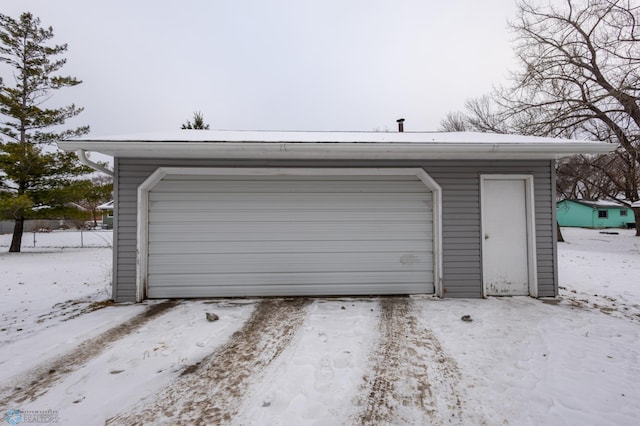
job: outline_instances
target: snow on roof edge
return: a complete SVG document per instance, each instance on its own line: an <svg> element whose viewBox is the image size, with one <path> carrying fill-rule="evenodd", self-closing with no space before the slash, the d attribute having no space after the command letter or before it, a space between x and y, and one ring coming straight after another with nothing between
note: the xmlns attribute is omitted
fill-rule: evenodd
<svg viewBox="0 0 640 426"><path fill-rule="evenodd" d="M585 205L587 206L596 208L601 207L627 208L628 206L618 201L612 200L593 200L571 199L561 200L564 201L570 201Z"/></svg>
<svg viewBox="0 0 640 426"><path fill-rule="evenodd" d="M318 143L431 143L512 144L563 143L583 143L604 144L604 142L584 141L579 140L505 134L470 132L384 132L342 131L264 131L242 130L176 130L167 132L140 133L93 137L87 137L69 140L69 142L90 142L121 141L150 142L257 142Z"/></svg>
<svg viewBox="0 0 640 426"><path fill-rule="evenodd" d="M92 151L117 157L190 158L205 156L209 158L244 158L331 159L414 159L418 158L449 159L555 159L574 154L608 153L616 148L613 144L598 142L516 135L467 132L306 132L286 131L282 132L236 131L177 130L177 131L101 137L59 141L57 147L69 151Z"/></svg>

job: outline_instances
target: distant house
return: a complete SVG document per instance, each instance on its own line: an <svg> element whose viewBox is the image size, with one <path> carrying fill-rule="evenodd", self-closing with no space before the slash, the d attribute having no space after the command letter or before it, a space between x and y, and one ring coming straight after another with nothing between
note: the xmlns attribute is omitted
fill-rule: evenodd
<svg viewBox="0 0 640 426"><path fill-rule="evenodd" d="M97 209L101 212L102 216L102 227L106 229L113 229L113 221L114 201L112 200L108 202L97 207Z"/></svg>
<svg viewBox="0 0 640 426"><path fill-rule="evenodd" d="M76 203L68 202L55 208L48 205L41 205L33 208L31 214L31 218L24 220L23 232L47 232L52 230L65 229L79 229L84 226L85 221L89 221L92 212ZM15 220L0 220L0 234L12 233L15 225Z"/></svg>
<svg viewBox="0 0 640 426"><path fill-rule="evenodd" d="M630 208L616 201L599 200L595 201L583 200L571 200L567 199L557 203L557 219L560 226L573 227L600 228L621 228L632 227L635 222L633 212Z"/></svg>

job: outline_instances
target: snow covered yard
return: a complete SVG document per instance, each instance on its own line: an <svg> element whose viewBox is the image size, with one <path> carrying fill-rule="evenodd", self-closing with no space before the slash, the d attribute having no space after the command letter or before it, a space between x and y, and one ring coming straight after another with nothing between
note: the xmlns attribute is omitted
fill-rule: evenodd
<svg viewBox="0 0 640 426"><path fill-rule="evenodd" d="M37 414L52 415L61 424L193 424L197 419L206 424L279 425L391 424L636 425L640 412L640 239L623 229L619 235L602 234L595 230L563 229L567 243L559 244L561 297L557 300L537 300L524 297L477 300L436 299L431 297L268 299L149 301L142 304L113 305L103 302L109 295L111 250L107 248L67 248L27 249L21 254L0 253L0 411L20 410L24 421ZM215 312L221 318L213 323L204 319L207 312Z"/></svg>

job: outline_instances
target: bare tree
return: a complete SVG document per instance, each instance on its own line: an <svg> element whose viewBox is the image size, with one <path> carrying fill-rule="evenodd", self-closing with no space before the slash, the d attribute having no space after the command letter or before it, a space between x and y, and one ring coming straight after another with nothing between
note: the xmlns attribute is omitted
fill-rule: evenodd
<svg viewBox="0 0 640 426"><path fill-rule="evenodd" d="M605 0L589 1L567 0L565 9L559 10L554 7L538 8L526 1L520 3L518 19L511 24L519 39L515 49L521 64L519 71L513 74L515 84L512 89L502 93L501 102L512 114L532 116L530 124L537 133L548 135L566 135L567 132L576 136L614 136L634 160L638 160L637 137L640 126L640 106L637 101L640 90L640 29L637 25L640 9L630 0Z"/></svg>
<svg viewBox="0 0 640 426"><path fill-rule="evenodd" d="M440 123L441 128L446 131L469 131L493 133L517 133L526 134L526 126L522 129L518 128L512 117L507 117L505 109L495 101L494 97L485 95L479 98L468 99L465 103L465 108L467 113L456 112L448 113L445 118Z"/></svg>
<svg viewBox="0 0 640 426"><path fill-rule="evenodd" d="M457 132L472 131L475 129L472 129L468 122L468 116L463 113L455 111L457 112L451 112L446 115L444 119L441 120L440 125L441 130L448 132Z"/></svg>
<svg viewBox="0 0 640 426"><path fill-rule="evenodd" d="M613 199L627 204L637 187L640 176L639 170L624 150L619 149L609 155L593 156L578 155L559 161L556 168L557 176L557 192L559 197L563 199L584 199L588 200L605 199Z"/></svg>
<svg viewBox="0 0 640 426"><path fill-rule="evenodd" d="M513 116L530 119L529 123L534 133L604 140L621 145L615 164L622 169L600 168L600 172L609 178L618 190L608 192L612 198L623 199L629 204L640 199L637 172L640 161L640 103L640 6L634 0L606 0L588 1L566 0L566 7L561 10L552 6L539 8L526 1L519 4L519 16L512 26L518 37L516 51L521 63L520 71L513 74L515 83L512 89L500 93L499 102ZM636 235L640 236L640 208L634 208ZM610 162L606 157L593 165Z"/></svg>
<svg viewBox="0 0 640 426"><path fill-rule="evenodd" d="M573 189L592 192L597 187L599 195L621 200L629 205L640 198L638 172L640 160L640 6L636 0L566 0L563 7L549 6L539 7L527 0L519 2L517 19L510 24L517 37L515 49L520 65L513 74L511 87L497 89L487 102L494 110L467 107L466 125L473 124L473 130L483 131L486 122L499 124L498 131L505 127L511 132L534 135L603 140L619 145L619 150L609 157L576 159L572 165L582 164L577 170L593 172L593 176L583 175L584 181ZM640 236L640 208L633 208L636 226L636 235ZM610 180L606 185L601 179Z"/></svg>

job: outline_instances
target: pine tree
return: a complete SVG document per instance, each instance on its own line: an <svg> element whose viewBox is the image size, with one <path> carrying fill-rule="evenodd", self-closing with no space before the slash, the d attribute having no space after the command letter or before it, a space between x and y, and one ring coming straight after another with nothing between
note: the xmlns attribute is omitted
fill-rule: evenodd
<svg viewBox="0 0 640 426"><path fill-rule="evenodd" d="M91 172L89 168L80 165L75 154L62 152L53 146L53 142L88 133L89 127L85 126L64 130L59 129L67 120L79 114L83 110L73 105L51 109L48 102L53 92L59 89L79 85L81 81L69 76L61 76L56 73L66 64L66 59L58 57L67 50L67 45L48 44L54 35L52 28L41 28L40 19L29 13L24 13L16 20L0 13L0 62L10 66L16 83L12 88L0 81L0 172L0 217L15 220L14 232L9 252L20 252L25 218L63 215L69 208L65 206L71 201L78 200L82 193L82 185L79 176Z"/></svg>
<svg viewBox="0 0 640 426"><path fill-rule="evenodd" d="M181 129L186 129L205 130L209 130L210 127L209 124L205 124L204 121L203 115L199 110L194 113L193 124L189 120L184 124L182 124Z"/></svg>

